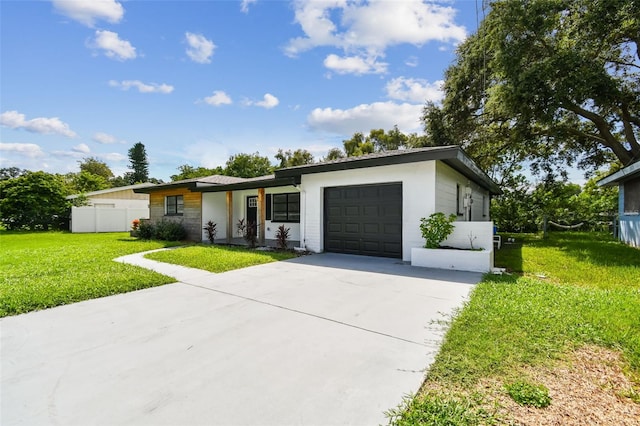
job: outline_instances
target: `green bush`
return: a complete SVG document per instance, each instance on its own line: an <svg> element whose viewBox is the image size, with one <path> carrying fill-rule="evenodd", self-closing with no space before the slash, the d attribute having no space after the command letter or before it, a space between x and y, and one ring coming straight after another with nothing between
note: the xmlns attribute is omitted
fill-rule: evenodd
<svg viewBox="0 0 640 426"><path fill-rule="evenodd" d="M187 232L183 225L179 223L170 222L166 221L160 221L155 227L154 238L161 240L172 241L180 241L186 239L187 236Z"/></svg>
<svg viewBox="0 0 640 426"><path fill-rule="evenodd" d="M137 232L137 236L141 239L146 240L150 240L154 238L155 233L155 229L153 225L146 221L144 221L139 224Z"/></svg>
<svg viewBox="0 0 640 426"><path fill-rule="evenodd" d="M548 389L542 385L531 384L523 381L520 381L505 385L505 387L510 397L519 404L525 406L531 406L537 408L543 408L549 406L551 403L551 398L548 393Z"/></svg>
<svg viewBox="0 0 640 426"><path fill-rule="evenodd" d="M138 226L138 237L141 239L148 240L153 239L169 241L180 241L186 239L187 235L187 232L183 225L179 223L170 222L166 221L162 221L154 225L144 221Z"/></svg>
<svg viewBox="0 0 640 426"><path fill-rule="evenodd" d="M421 229L422 236L425 240L425 248L438 248L441 242L445 240L453 231L454 227L453 223L456 219L456 215L452 214L448 217L443 213L438 212L430 215L429 218L421 218L420 231Z"/></svg>

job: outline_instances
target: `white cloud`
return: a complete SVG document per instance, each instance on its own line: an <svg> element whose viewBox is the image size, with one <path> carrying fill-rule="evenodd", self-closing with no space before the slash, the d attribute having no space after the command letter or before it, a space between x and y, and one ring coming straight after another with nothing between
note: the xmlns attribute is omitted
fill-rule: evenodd
<svg viewBox="0 0 640 426"><path fill-rule="evenodd" d="M340 57L334 54L330 54L325 58L324 63L325 67L339 74L353 74L357 75L368 74L376 74L385 73L387 70L387 63L383 63L377 62L375 57L364 58L359 56L354 56Z"/></svg>
<svg viewBox="0 0 640 426"><path fill-rule="evenodd" d="M242 0L241 3L241 11L244 13L248 13L249 9L249 5L254 4L258 1L256 0Z"/></svg>
<svg viewBox="0 0 640 426"><path fill-rule="evenodd" d="M95 34L95 38L90 46L91 47L104 50L105 56L114 59L122 61L130 59L135 59L137 56L135 47L133 47L129 41L120 39L118 34L114 32L106 30L97 30Z"/></svg>
<svg viewBox="0 0 640 426"><path fill-rule="evenodd" d="M0 143L0 151L10 153L14 153L26 157L31 158L35 158L44 156L44 153L38 145L29 143Z"/></svg>
<svg viewBox="0 0 640 426"><path fill-rule="evenodd" d="M122 154L118 153L106 153L104 154L98 154L96 155L97 157L106 161L110 161L119 162L126 160L128 157Z"/></svg>
<svg viewBox="0 0 640 426"><path fill-rule="evenodd" d="M441 101L444 95L442 90L444 82L440 80L430 83L423 79L418 79L399 77L388 82L386 86L387 94L388 98L404 101L420 103L425 103L425 101L437 102Z"/></svg>
<svg viewBox="0 0 640 426"><path fill-rule="evenodd" d="M116 137L112 135L106 133L100 132L96 132L92 138L92 140L101 144L114 144L118 142Z"/></svg>
<svg viewBox="0 0 640 426"><path fill-rule="evenodd" d="M370 104L362 104L350 109L317 108L312 111L307 118L307 123L313 129L348 136L356 132L363 132L367 133L372 129L378 128L391 129L396 124L404 133L416 132L421 129L420 118L423 106L406 103L398 104L394 102L378 102Z"/></svg>
<svg viewBox="0 0 640 426"><path fill-rule="evenodd" d="M216 46L211 40L206 39L203 35L186 32L185 36L189 47L186 52L189 57L195 62L200 63L211 63L211 57Z"/></svg>
<svg viewBox="0 0 640 426"><path fill-rule="evenodd" d="M273 95L269 93L265 94L262 101L245 101L246 105L252 105L262 107L266 109L270 109L273 108L279 104L279 99Z"/></svg>
<svg viewBox="0 0 640 426"><path fill-rule="evenodd" d="M164 84L150 83L144 83L138 80L126 80L119 82L114 80L110 80L108 84L112 87L118 87L124 90L128 90L133 87L137 89L141 93L154 93L169 94L175 90L173 86L163 83Z"/></svg>
<svg viewBox="0 0 640 426"><path fill-rule="evenodd" d="M204 98L204 102L210 105L217 106L223 105L232 104L232 99L223 91L214 91L213 95Z"/></svg>
<svg viewBox="0 0 640 426"><path fill-rule="evenodd" d="M175 153L196 166L201 166L207 168L214 168L218 166L224 166L226 162L232 153L227 145L222 143L210 140L201 140L194 143L182 147L180 153Z"/></svg>
<svg viewBox="0 0 640 426"><path fill-rule="evenodd" d="M124 14L124 10L121 4L114 0L52 0L55 9L61 14L92 28L97 20L103 20L114 24L120 22Z"/></svg>
<svg viewBox="0 0 640 426"><path fill-rule="evenodd" d="M320 2L313 0L298 0L294 2L295 14L295 21L301 26L304 36L291 39L285 47L285 53L290 56L295 56L305 51L321 46L328 46L340 49L348 56L364 58L383 57L386 49L390 46L401 44L411 44L420 46L431 41L456 44L462 41L467 35L464 27L456 24L454 20L456 11L451 7L420 0L382 1L334 0Z"/></svg>
<svg viewBox="0 0 640 426"><path fill-rule="evenodd" d="M15 111L6 111L0 115L0 125L6 126L15 129L23 129L33 133L48 134L58 134L72 138L77 136L77 134L69 128L69 125L63 122L57 117L48 118L42 117L26 120L25 115Z"/></svg>
<svg viewBox="0 0 640 426"><path fill-rule="evenodd" d="M418 65L419 61L417 57L415 56L410 56L410 57L406 59L405 64L406 65L410 67L415 67Z"/></svg>
<svg viewBox="0 0 640 426"><path fill-rule="evenodd" d="M88 145L82 143L72 148L72 151L79 153L86 154L90 153L91 151Z"/></svg>

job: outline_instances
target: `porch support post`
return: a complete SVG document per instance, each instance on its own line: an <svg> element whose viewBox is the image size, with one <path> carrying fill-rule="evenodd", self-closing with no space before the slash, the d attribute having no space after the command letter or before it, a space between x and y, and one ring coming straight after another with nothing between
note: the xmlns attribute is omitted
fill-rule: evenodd
<svg viewBox="0 0 640 426"><path fill-rule="evenodd" d="M266 205L265 188L259 188L258 191L258 225L258 241L261 246L265 245L265 230Z"/></svg>
<svg viewBox="0 0 640 426"><path fill-rule="evenodd" d="M226 238L227 244L231 244L232 240L233 226L233 191L226 191L226 199L227 219L226 234Z"/></svg>

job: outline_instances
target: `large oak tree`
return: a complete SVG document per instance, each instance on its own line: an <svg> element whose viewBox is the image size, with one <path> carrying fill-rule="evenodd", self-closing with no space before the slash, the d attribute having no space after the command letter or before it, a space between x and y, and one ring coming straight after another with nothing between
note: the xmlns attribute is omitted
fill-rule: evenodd
<svg viewBox="0 0 640 426"><path fill-rule="evenodd" d="M640 159L640 54L638 50L640 35L640 0L520 0L494 2L478 30L459 46L457 60L446 72L444 89L445 95L442 106L426 105L424 112L425 131L433 133L437 129L439 135L429 134L429 138L437 144L459 143L486 168L529 161L535 170L552 171L556 166L575 165L588 170L616 160L624 166Z"/></svg>

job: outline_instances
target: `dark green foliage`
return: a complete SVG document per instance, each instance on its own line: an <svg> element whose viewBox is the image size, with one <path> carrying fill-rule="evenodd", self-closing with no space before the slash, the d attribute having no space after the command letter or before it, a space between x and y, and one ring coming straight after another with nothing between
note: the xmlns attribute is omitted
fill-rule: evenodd
<svg viewBox="0 0 640 426"><path fill-rule="evenodd" d="M40 171L38 172L27 172L18 177L0 181L0 219L6 228L12 230L24 229L33 230L67 229L71 203L64 198L69 194L64 179L60 176Z"/></svg>
<svg viewBox="0 0 640 426"><path fill-rule="evenodd" d="M86 171L82 171L78 173L73 173L68 175L70 182L69 182L72 192L76 193L76 194L96 191L110 188L110 183L103 177L99 175L96 175Z"/></svg>
<svg viewBox="0 0 640 426"><path fill-rule="evenodd" d="M285 228L285 226L281 224L278 228L276 235L276 239L278 248L283 249L287 249L287 243L289 238L290 228Z"/></svg>
<svg viewBox="0 0 640 426"><path fill-rule="evenodd" d="M547 180L543 181L534 187L522 176L512 177L507 185L503 186L503 194L493 199L491 207L491 218L501 232L536 232L541 229L544 218L567 226L583 222L582 230L607 230L609 224L617 211L617 187L598 187L596 183L604 174L596 174L594 178L590 179L582 188L578 185L561 181Z"/></svg>
<svg viewBox="0 0 640 426"><path fill-rule="evenodd" d="M154 231L154 238L159 240L170 241L180 241L185 240L187 236L187 232L183 225L179 223L168 221L162 221L155 224Z"/></svg>
<svg viewBox="0 0 640 426"><path fill-rule="evenodd" d="M186 164L178 167L179 173L171 176L170 177L172 181L176 181L214 175L223 175L227 173L223 168L219 166L215 168L211 169L203 167L194 167Z"/></svg>
<svg viewBox="0 0 640 426"><path fill-rule="evenodd" d="M258 152L251 154L245 154L243 153L231 156L226 163L225 174L229 176L248 178L257 177L267 175L273 172L273 167L268 158L260 156Z"/></svg>
<svg viewBox="0 0 640 426"><path fill-rule="evenodd" d="M80 171L83 172L89 173L93 175L100 176L106 181L114 177L113 173L106 163L94 157L88 157L79 162Z"/></svg>
<svg viewBox="0 0 640 426"><path fill-rule="evenodd" d="M150 222L146 221L140 223L138 227L137 234L138 238L145 240L150 240L154 238L155 232L155 228Z"/></svg>
<svg viewBox="0 0 640 426"><path fill-rule="evenodd" d="M615 159L626 165L640 156L640 89L639 81L640 2L636 0L531 0L527 1L494 1L477 30L458 47L457 60L446 72L442 108L427 106L424 118L425 130L433 136L433 129L441 129L444 139L460 144L486 170L497 164L503 169L512 163L528 162L534 172L546 173L554 169L564 170L573 164L586 169L596 168Z"/></svg>
<svg viewBox="0 0 640 426"><path fill-rule="evenodd" d="M328 152L326 156L323 160L324 161L330 161L345 158L345 154L341 149L337 148L333 148L328 151Z"/></svg>
<svg viewBox="0 0 640 426"><path fill-rule="evenodd" d="M291 167L303 165L310 164L314 163L314 159L312 154L308 151L303 149L298 149L294 151L288 150L285 152L280 148L275 156L278 161L280 161L279 168Z"/></svg>
<svg viewBox="0 0 640 426"><path fill-rule="evenodd" d="M187 236L187 232L183 225L179 223L168 221L161 221L155 224L150 223L149 221L145 220L140 223L138 227L137 234L138 238L145 240L153 239L167 241L180 241L185 240Z"/></svg>
<svg viewBox="0 0 640 426"><path fill-rule="evenodd" d="M149 164L145 147L141 142L137 142L128 152L130 163L129 168L133 171L125 177L127 177L130 185L147 182L149 179Z"/></svg>
<svg viewBox="0 0 640 426"><path fill-rule="evenodd" d="M254 222L249 222L244 219L239 219L236 226L238 234L242 236L249 245L249 247L253 248L256 246L257 238L257 224Z"/></svg>
<svg viewBox="0 0 640 426"><path fill-rule="evenodd" d="M510 397L520 405L529 406L537 408L543 408L549 406L551 403L551 398L549 395L549 390L544 385L538 384L533 384L523 381L518 381L504 385Z"/></svg>
<svg viewBox="0 0 640 426"><path fill-rule="evenodd" d="M215 239L217 232L217 224L211 220L209 220L206 225L203 229L206 231L208 240L212 244L214 244Z"/></svg>
<svg viewBox="0 0 640 426"><path fill-rule="evenodd" d="M421 229L422 236L425 240L425 248L438 248L442 242L453 232L454 227L453 223L456 219L456 214L451 214L448 218L443 212L437 212L430 215L429 218L421 218L420 231Z"/></svg>

